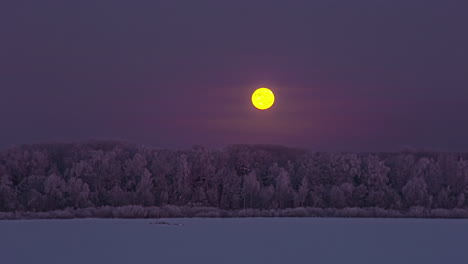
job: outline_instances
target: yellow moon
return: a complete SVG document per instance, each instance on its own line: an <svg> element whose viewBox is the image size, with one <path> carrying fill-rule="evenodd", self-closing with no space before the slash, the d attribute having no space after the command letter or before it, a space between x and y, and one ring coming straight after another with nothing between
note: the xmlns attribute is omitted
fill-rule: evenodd
<svg viewBox="0 0 468 264"><path fill-rule="evenodd" d="M260 110L264 110L268 109L274 104L275 98L274 94L273 93L270 89L266 88L262 87L264 88L259 88L253 92L252 97L252 103L256 108Z"/></svg>

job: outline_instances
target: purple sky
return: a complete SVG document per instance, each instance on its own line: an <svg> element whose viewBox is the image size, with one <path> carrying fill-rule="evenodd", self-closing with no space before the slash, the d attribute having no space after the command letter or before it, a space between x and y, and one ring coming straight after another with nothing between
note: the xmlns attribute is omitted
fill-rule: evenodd
<svg viewBox="0 0 468 264"><path fill-rule="evenodd" d="M269 143L332 151L357 151L398 150L406 146L444 150L468 150L468 2L464 0L355 0L286 1L282 0L191 1L166 0L162 1L87 0L75 1L54 0L5 0L0 5L0 148L22 143L84 140L92 138L116 138L165 147L188 147L194 144L221 146L234 143ZM251 106L250 97L254 89L263 86L271 88L276 94L276 103L270 111L258 111Z"/></svg>

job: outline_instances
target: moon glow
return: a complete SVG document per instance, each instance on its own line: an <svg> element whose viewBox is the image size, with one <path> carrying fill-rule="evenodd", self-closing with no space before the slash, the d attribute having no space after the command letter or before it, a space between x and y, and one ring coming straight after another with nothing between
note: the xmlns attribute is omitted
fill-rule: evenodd
<svg viewBox="0 0 468 264"><path fill-rule="evenodd" d="M260 110L264 110L268 109L274 104L275 98L274 94L273 93L270 89L266 88L262 87L264 88L259 88L253 92L252 97L252 103L256 108Z"/></svg>

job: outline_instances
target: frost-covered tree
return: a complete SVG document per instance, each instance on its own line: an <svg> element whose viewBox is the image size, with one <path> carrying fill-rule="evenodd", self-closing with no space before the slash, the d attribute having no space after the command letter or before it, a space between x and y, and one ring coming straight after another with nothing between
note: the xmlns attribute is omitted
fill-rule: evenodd
<svg viewBox="0 0 468 264"><path fill-rule="evenodd" d="M303 207L304 207L305 203L310 191L310 189L308 181L306 177L303 177L297 194L297 198L298 202L297 205Z"/></svg>
<svg viewBox="0 0 468 264"><path fill-rule="evenodd" d="M436 199L436 203L435 204L437 208L448 208L450 204L449 197L449 193L446 188L443 188L438 194Z"/></svg>
<svg viewBox="0 0 468 264"><path fill-rule="evenodd" d="M64 197L64 195L66 191L66 186L65 182L62 177L58 176L59 175L52 174L46 178L44 185L44 190L45 190L44 194L46 198L47 208L57 208L61 209L65 207L65 204L63 203Z"/></svg>
<svg viewBox="0 0 468 264"><path fill-rule="evenodd" d="M149 170L145 169L142 176L141 177L136 189L136 199L134 203L135 204L140 204L145 206L149 206L154 205L154 197L152 191L153 187L154 187L153 183L153 179L151 174Z"/></svg>
<svg viewBox="0 0 468 264"><path fill-rule="evenodd" d="M237 209L241 207L241 177L237 175L236 171L231 169L226 169L223 174L224 174L221 190L221 199L220 204L221 208L230 209Z"/></svg>
<svg viewBox="0 0 468 264"><path fill-rule="evenodd" d="M460 208L464 208L466 204L466 200L465 195L464 193L460 193L457 198L457 207Z"/></svg>
<svg viewBox="0 0 468 264"><path fill-rule="evenodd" d="M77 208L81 208L86 207L90 205L90 203L89 199L90 191L88 184L83 182L80 178L73 177L69 179L65 187L67 198L67 205L71 207Z"/></svg>
<svg viewBox="0 0 468 264"><path fill-rule="evenodd" d="M363 173L368 193L367 192L366 203L368 206L383 207L385 206L385 199L388 180L388 174L390 170L385 164L378 156L374 155L368 155L364 160L364 168Z"/></svg>
<svg viewBox="0 0 468 264"><path fill-rule="evenodd" d="M342 208L346 207L347 203L343 190L338 186L332 186L330 192L330 203L331 207L336 208Z"/></svg>
<svg viewBox="0 0 468 264"><path fill-rule="evenodd" d="M10 211L15 209L17 200L16 193L13 187L13 183L11 180L9 175L5 174L2 175L4 176L0 176L0 211Z"/></svg>
<svg viewBox="0 0 468 264"><path fill-rule="evenodd" d="M261 208L268 209L272 208L273 206L273 200L275 192L275 189L273 185L268 185L268 186L261 188L259 196L260 196L260 200Z"/></svg>
<svg viewBox="0 0 468 264"><path fill-rule="evenodd" d="M127 193L123 191L119 184L117 184L110 190L109 194L110 200L110 205L116 206L120 206L130 204Z"/></svg>
<svg viewBox="0 0 468 264"><path fill-rule="evenodd" d="M172 200L177 204L183 204L189 201L191 196L190 181L189 183L190 177L190 168L187 159L186 155L182 155L177 158L176 169L173 181L174 181L174 186L172 194Z"/></svg>
<svg viewBox="0 0 468 264"><path fill-rule="evenodd" d="M425 182L423 177L414 177L402 188L402 192L406 202L409 207L416 206L426 206L428 203L428 199L427 186Z"/></svg>
<svg viewBox="0 0 468 264"><path fill-rule="evenodd" d="M288 172L282 168L281 168L278 175L276 179L276 183L275 188L277 196L277 202L279 207L284 209L290 200L291 191L290 178Z"/></svg>
<svg viewBox="0 0 468 264"><path fill-rule="evenodd" d="M254 171L253 171L248 174L244 176L244 178L242 187L243 203L243 207L246 208L247 204L251 209L253 206L254 201L257 197L258 193L260 189L260 185L258 179L257 181L256 175Z"/></svg>

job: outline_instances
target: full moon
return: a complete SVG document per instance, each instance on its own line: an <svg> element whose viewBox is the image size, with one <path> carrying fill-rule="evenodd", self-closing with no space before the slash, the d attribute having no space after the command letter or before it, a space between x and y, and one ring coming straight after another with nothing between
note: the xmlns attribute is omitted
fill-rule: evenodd
<svg viewBox="0 0 468 264"><path fill-rule="evenodd" d="M256 108L260 110L264 110L268 109L274 104L275 98L274 94L273 93L270 89L266 88L262 87L264 88L259 88L253 92L252 97L252 103Z"/></svg>

